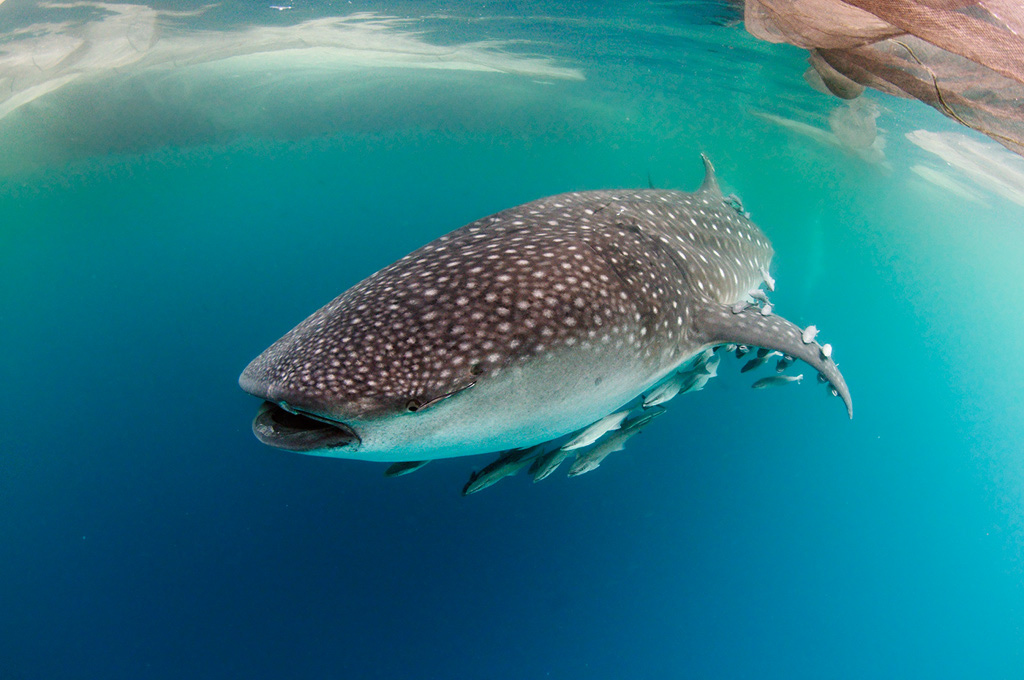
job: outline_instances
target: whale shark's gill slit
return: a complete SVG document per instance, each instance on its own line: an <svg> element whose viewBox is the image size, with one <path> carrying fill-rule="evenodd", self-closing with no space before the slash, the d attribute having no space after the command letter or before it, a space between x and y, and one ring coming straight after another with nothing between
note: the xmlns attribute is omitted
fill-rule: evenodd
<svg viewBox="0 0 1024 680"><path fill-rule="evenodd" d="M407 410L413 413L422 411L462 392L474 386L477 381L473 381L466 385L447 393L433 398L426 401L422 401L416 398L410 399L407 403ZM479 375L484 371L478 363L473 365L471 372L475 375Z"/></svg>

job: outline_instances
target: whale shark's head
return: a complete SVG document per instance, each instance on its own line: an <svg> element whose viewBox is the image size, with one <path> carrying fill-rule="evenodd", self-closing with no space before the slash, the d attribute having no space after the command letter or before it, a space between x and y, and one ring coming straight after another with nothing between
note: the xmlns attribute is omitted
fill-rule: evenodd
<svg viewBox="0 0 1024 680"><path fill-rule="evenodd" d="M468 282L416 275L425 262L414 258L397 264L360 283L305 320L250 363L239 379L242 389L265 400L252 424L255 435L264 443L287 450L333 456L358 457L365 444L376 450L382 447L381 436L395 448L411 444L399 431L415 423L423 424L425 414L437 411L440 403L474 387L486 372L493 377L495 369L509 361L508 342L499 343L483 317L493 317L493 310L485 314L471 297L456 289ZM387 281L397 278L402 286Z"/></svg>

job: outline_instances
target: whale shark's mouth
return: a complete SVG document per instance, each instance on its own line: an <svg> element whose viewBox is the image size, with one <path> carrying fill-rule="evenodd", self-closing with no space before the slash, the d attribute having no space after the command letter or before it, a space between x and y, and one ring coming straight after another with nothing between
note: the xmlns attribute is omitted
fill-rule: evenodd
<svg viewBox="0 0 1024 680"><path fill-rule="evenodd" d="M264 401L252 423L252 429L256 437L264 444L295 452L301 452L357 446L361 440L353 429L342 423L324 420L307 414L286 410L277 404Z"/></svg>

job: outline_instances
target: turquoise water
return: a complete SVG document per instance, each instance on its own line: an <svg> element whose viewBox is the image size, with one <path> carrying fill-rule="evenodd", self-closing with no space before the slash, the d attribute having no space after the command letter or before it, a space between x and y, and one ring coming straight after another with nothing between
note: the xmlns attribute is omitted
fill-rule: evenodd
<svg viewBox="0 0 1024 680"><path fill-rule="evenodd" d="M768 113L824 129L836 102L806 87L800 50L756 43L727 6L694 3L360 4L352 9L411 19L384 27L373 54L269 52L202 63L185 59L180 35L219 41L245 25L286 25L351 11L343 2L277 11L236 2L191 18L159 19L171 58L96 71L0 117L0 407L5 425L0 442L0 677L585 678L1020 678L1024 667L1024 428L1022 330L1016 300L1024 251L1024 207L983 187L904 137L918 128L981 138L917 104L871 94L886 141L882 164L755 114ZM591 474L533 484L522 474L466 499L458 491L486 457L441 460L406 478L384 479L381 465L290 454L259 445L248 428L258 402L237 389L236 378L249 360L312 311L364 277L440 234L499 209L562 191L648 185L693 190L702 178L701 151L713 158L725 191L736 193L775 246L776 310L800 325L816 324L833 347L856 402L854 421L815 384L752 392L737 360L725 360L706 390L673 400L669 412ZM397 30L448 54L482 40L498 41L457 64L502 63L500 70L441 69L382 55ZM7 0L0 7L5 46L16 29L90 13ZM975 203L911 172L920 163L939 169L971 191Z"/></svg>

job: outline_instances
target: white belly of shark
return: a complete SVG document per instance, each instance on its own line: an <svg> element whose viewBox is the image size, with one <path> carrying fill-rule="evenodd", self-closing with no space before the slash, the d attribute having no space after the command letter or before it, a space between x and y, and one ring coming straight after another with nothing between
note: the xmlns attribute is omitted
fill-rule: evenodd
<svg viewBox="0 0 1024 680"><path fill-rule="evenodd" d="M698 191L633 190L580 192L544 198L479 220L439 238L356 285L306 319L250 363L240 377L241 388L264 401L252 425L257 438L271 446L308 454L388 462L408 462L528 448L535 457L558 446L566 437L619 410L642 407L644 393L677 373L706 349L731 343L767 348L810 363L853 415L849 391L831 356L809 334L773 313L761 285L775 288L768 270L773 252L765 235L749 220L736 198L722 196L706 158L706 179ZM626 421L646 425L651 418ZM518 455L515 470L525 465Z"/></svg>
<svg viewBox="0 0 1024 680"><path fill-rule="evenodd" d="M658 377L638 373L640 367L627 362L601 362L585 361L574 364L562 353L555 353L529 364L508 369L492 379L479 381L464 398L451 398L410 417L406 413L347 423L360 435L358 446L309 451L313 454L382 462L434 459L487 453L531 446L556 439L586 426L631 400Z"/></svg>

